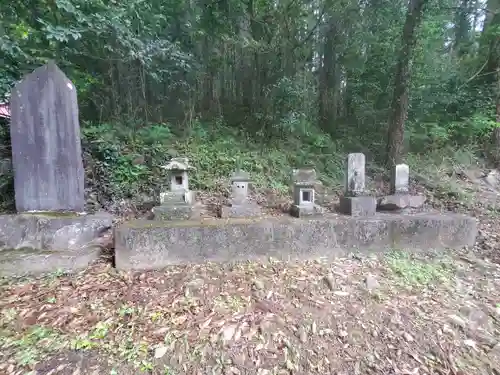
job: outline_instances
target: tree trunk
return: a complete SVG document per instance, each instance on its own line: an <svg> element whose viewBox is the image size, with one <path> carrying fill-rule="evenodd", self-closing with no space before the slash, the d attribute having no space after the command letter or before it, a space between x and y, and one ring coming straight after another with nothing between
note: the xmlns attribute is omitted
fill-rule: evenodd
<svg viewBox="0 0 500 375"><path fill-rule="evenodd" d="M494 158L495 168L500 169L500 127L497 126L492 133L494 152L493 156ZM496 120L497 124L500 123L500 65L497 69L496 76L495 104L496 106Z"/></svg>
<svg viewBox="0 0 500 375"><path fill-rule="evenodd" d="M467 51L469 46L469 42L471 26L470 21L469 23L470 7L469 0L460 0L460 3L457 9L455 17L455 22L454 31L455 35L454 46L453 46L455 54L459 57L463 56Z"/></svg>
<svg viewBox="0 0 500 375"><path fill-rule="evenodd" d="M390 167L400 163L403 159L404 147L404 127L408 109L411 57L416 41L416 30L420 23L424 6L428 0L410 0L402 35L401 48L399 54L394 83L393 95L388 130L387 153L386 164Z"/></svg>
<svg viewBox="0 0 500 375"><path fill-rule="evenodd" d="M336 50L337 34L338 30L334 19L332 17L327 28L321 61L321 65L319 73L319 121L320 125L325 132L331 133L336 122L338 110L338 92L339 86L337 79L339 75L338 56L338 51Z"/></svg>

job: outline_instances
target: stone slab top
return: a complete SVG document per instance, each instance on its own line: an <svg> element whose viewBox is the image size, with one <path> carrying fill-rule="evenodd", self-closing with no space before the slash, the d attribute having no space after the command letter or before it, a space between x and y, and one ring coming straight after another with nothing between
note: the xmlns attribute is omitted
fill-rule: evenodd
<svg viewBox="0 0 500 375"><path fill-rule="evenodd" d="M250 182L250 174L244 170L238 169L239 170L235 170L231 176L230 180L233 182Z"/></svg>
<svg viewBox="0 0 500 375"><path fill-rule="evenodd" d="M74 212L64 211L59 212L57 211L33 211L31 212L21 212L17 214L12 214L14 215L29 216L37 216L53 218L71 218L84 217L87 215Z"/></svg>
<svg viewBox="0 0 500 375"><path fill-rule="evenodd" d="M263 223L277 222L285 224L287 223L331 219L329 220L364 221L390 221L410 219L417 217L432 220L454 219L463 218L463 219L472 217L463 214L453 213L435 213L418 212L414 213L376 213L375 215L367 217L353 217L349 215L341 215L334 213L323 214L320 219L314 217L306 218L297 218L290 216L263 216L248 218L204 218L192 220L166 221L139 219L123 222L118 227L127 227L133 229L152 228L197 227L209 227L231 225L245 225Z"/></svg>

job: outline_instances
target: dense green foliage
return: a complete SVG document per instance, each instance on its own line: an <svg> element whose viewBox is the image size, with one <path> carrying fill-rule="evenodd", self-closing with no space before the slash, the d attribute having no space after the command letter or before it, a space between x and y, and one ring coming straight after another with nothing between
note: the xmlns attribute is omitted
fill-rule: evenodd
<svg viewBox="0 0 500 375"><path fill-rule="evenodd" d="M326 179L339 179L342 155L350 151L363 151L374 162L382 161L385 153L395 70L407 5L407 1L395 0L246 1L234 0L188 2L176 0L29 0L21 2L3 2L0 6L0 53L3 69L0 73L0 96L7 94L14 83L31 70L53 58L76 85L78 90L86 152L91 156L93 177L109 183L108 195L128 195L158 187L158 167L171 154L188 154L198 167L196 185L201 188L213 188L211 177L225 176L238 164L254 172L261 184L283 189L291 165L313 163ZM497 125L496 118L499 18L498 1L432 0L425 7L411 66L411 82L408 118L405 125L405 150L414 154L473 144L484 145Z"/></svg>
<svg viewBox="0 0 500 375"><path fill-rule="evenodd" d="M226 180L236 166L252 172L258 186L266 186L282 192L287 191L290 172L289 166L305 165L312 160L322 173L322 179L334 185L342 178L342 160L334 142L327 135L320 139L315 133L307 138L292 138L275 145L264 146L249 136L234 128L215 122L209 126L197 122L192 125L190 133L182 137L175 133L175 129L165 125L152 125L136 130L126 130L115 125L102 124L95 126L88 125L84 129L85 148L92 155L87 159L92 161L92 180L97 182L101 190L108 197L125 198L144 193L150 196L156 194L167 180L157 177L165 174L160 167L169 157L183 155L188 156L197 169L191 181L197 188L216 191L218 182ZM286 152L293 149L297 152Z"/></svg>

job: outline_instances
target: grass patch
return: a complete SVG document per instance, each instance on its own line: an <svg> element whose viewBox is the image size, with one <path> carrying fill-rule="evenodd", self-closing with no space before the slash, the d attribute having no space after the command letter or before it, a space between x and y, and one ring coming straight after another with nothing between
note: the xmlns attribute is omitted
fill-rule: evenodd
<svg viewBox="0 0 500 375"><path fill-rule="evenodd" d="M439 260L438 259L428 260L418 259L404 251L395 250L386 255L387 264L389 268L399 281L403 284L410 287L426 287L435 284L447 282L453 276L451 265L443 259Z"/></svg>
<svg viewBox="0 0 500 375"><path fill-rule="evenodd" d="M65 340L63 335L52 329L47 327L35 325L31 327L22 334L18 334L3 330L0 339L0 345L3 349L12 352L15 360L20 366L31 366L37 363L51 353L65 348L67 344L67 339Z"/></svg>
<svg viewBox="0 0 500 375"><path fill-rule="evenodd" d="M34 366L53 355L67 350L84 352L97 351L113 359L113 362L120 362L134 367L140 373L154 369L154 361L152 353L152 348L147 342L137 342L132 336L131 332L128 337L122 336L119 341L114 341L110 334L112 329L117 329L117 327L107 322L99 322L95 327L74 337L57 331L48 327L36 325L21 333L0 329L0 347L6 352L11 353L11 357L17 365L34 369Z"/></svg>

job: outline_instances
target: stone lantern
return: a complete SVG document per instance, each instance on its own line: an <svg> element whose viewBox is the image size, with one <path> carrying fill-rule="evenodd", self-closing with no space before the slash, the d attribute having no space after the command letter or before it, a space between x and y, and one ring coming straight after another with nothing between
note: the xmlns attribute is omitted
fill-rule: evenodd
<svg viewBox="0 0 500 375"><path fill-rule="evenodd" d="M189 164L188 158L173 158L169 163L161 168L168 171L170 182L170 190L165 192L160 192L160 206L154 207L153 212L155 219L164 220L185 220L191 218L193 210L194 196L194 192L189 190L189 180L188 171L196 169Z"/></svg>
<svg viewBox="0 0 500 375"><path fill-rule="evenodd" d="M248 173L242 170L238 170L233 173L231 180L231 203L234 205L243 204L247 200L248 194L248 186L250 182L250 177Z"/></svg>
<svg viewBox="0 0 500 375"><path fill-rule="evenodd" d="M248 193L249 185L251 181L248 173L241 170L236 170L231 177L231 196L229 205L222 207L220 216L225 218L230 217L255 217L261 215L261 208L254 202L248 200Z"/></svg>
<svg viewBox="0 0 500 375"><path fill-rule="evenodd" d="M181 194L183 200L187 203L192 204L194 200L193 193L189 189L189 179L188 172L195 169L189 162L188 158L184 157L179 157L177 158L172 158L170 162L162 168L168 171L170 182L170 193L174 193Z"/></svg>

